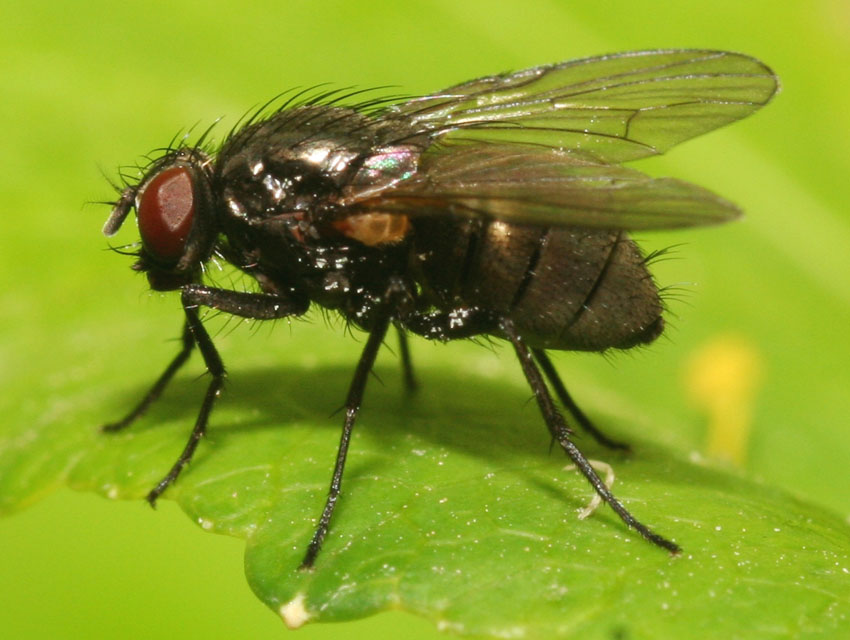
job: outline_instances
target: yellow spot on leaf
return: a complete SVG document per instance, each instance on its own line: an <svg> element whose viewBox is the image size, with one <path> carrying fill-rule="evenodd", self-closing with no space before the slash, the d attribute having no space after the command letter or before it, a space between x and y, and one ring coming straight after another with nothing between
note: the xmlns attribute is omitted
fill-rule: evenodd
<svg viewBox="0 0 850 640"><path fill-rule="evenodd" d="M693 403L704 411L708 420L708 430L706 448L708 454L742 466L746 461L756 396L762 382L764 365L762 356L753 341L737 334L720 334L694 352L688 363L684 384Z"/></svg>

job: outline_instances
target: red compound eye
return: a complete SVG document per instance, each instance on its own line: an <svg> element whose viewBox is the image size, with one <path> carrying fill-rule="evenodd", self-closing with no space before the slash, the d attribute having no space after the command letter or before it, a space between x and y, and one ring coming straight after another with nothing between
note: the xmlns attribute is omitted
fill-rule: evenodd
<svg viewBox="0 0 850 640"><path fill-rule="evenodd" d="M170 262L177 261L183 254L195 211L195 199L191 173L188 168L178 166L161 171L145 186L137 210L138 224L144 248L155 257Z"/></svg>

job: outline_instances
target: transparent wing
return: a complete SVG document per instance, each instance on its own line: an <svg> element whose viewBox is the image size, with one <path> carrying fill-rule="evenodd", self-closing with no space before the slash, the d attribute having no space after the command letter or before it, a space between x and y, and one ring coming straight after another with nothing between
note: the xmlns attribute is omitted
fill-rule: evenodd
<svg viewBox="0 0 850 640"><path fill-rule="evenodd" d="M382 117L403 119L418 132L430 133L446 143L467 140L533 144L572 150L598 162L619 163L662 153L679 143L749 115L767 103L777 90L778 80L770 68L754 58L731 52L695 50L668 50L631 52L572 61L478 79L389 108Z"/></svg>
<svg viewBox="0 0 850 640"><path fill-rule="evenodd" d="M416 175L378 193L355 191L342 198L340 212L346 215L377 212L411 216L442 215L505 221L516 224L624 229L629 230L674 228L722 223L741 215L736 206L703 188L671 178L653 178L628 167L591 162L566 152L520 145L479 144L447 147L424 154Z"/></svg>

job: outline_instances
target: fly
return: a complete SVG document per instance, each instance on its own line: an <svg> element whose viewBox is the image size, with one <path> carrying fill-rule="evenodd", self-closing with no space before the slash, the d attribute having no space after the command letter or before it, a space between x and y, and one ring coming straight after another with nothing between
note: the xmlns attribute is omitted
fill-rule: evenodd
<svg viewBox="0 0 850 640"><path fill-rule="evenodd" d="M654 544L676 554L680 546L644 525L613 495L575 444L561 409L600 443L611 448L626 448L603 434L581 411L566 390L546 352L550 350L606 351L650 343L663 332L662 304L644 257L626 232L717 224L738 217L738 207L703 188L675 179L651 177L621 163L660 154L679 143L749 115L768 103L778 88L777 76L760 61L737 53L695 50L634 51L567 62L481 78L414 99L370 99L342 107L356 94L295 95L274 111L259 110L215 147L204 141L171 147L146 167L140 181L124 186L103 231L111 237L134 209L142 242L132 269L145 272L152 290L179 290L184 316L181 350L142 399L122 420L103 426L104 431L121 431L143 414L197 346L212 377L189 440L174 465L146 497L151 504L178 478L203 436L226 375L222 360L199 315L200 306L259 321L303 315L312 304L332 310L368 335L348 392L341 439L327 499L301 567L312 567L325 538L340 491L350 439L372 365L391 326L398 330L403 378L412 389L414 380L406 338L410 333L440 342L486 335L511 343L550 433L600 496L626 524ZM257 293L204 285L203 265L215 255L257 280Z"/></svg>

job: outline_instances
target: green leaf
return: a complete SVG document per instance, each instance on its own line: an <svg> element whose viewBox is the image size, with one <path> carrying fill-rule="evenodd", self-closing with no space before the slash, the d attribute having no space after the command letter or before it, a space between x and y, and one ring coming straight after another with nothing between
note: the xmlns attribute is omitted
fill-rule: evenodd
<svg viewBox="0 0 850 640"><path fill-rule="evenodd" d="M779 492L680 459L668 451L640 444L631 455L611 454L583 441L593 457L606 459L617 471L616 492L637 515L684 547L683 555L673 558L630 531L604 506L583 522L576 517L592 491L556 451L547 456L543 424L524 391L464 375L425 372L423 392L408 401L387 362L377 372L387 385L372 384L353 442L341 502L314 571L297 570L323 502L337 442L338 418L327 417L344 393L349 372L341 368L236 371L195 461L168 494L205 530L247 538L246 574L257 596L295 625L302 607L309 622L350 620L388 609L405 609L431 619L442 629L496 637L635 637L693 637L693 627L710 626L713 635L790 635L846 629L850 578L850 533L845 523ZM0 444L0 495L7 510L27 501L48 479L113 497L140 499L169 467L187 436L204 383L180 379L145 419L119 435L102 435L79 419L45 421ZM81 407L87 403L78 398L66 405ZM309 334L323 328L297 327Z"/></svg>

